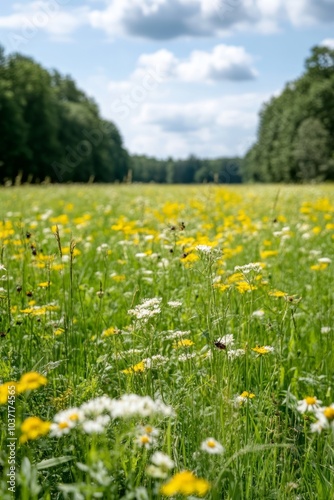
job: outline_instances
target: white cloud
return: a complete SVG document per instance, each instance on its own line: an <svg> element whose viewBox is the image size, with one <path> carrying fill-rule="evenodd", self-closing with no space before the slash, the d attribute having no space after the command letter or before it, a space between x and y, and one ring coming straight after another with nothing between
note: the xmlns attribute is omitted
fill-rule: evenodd
<svg viewBox="0 0 334 500"><path fill-rule="evenodd" d="M256 77L257 73L252 63L252 57L247 53L243 47L231 46L221 44L214 47L211 52L202 51L196 50L191 52L187 58L181 59L177 58L173 53L165 49L162 49L150 54L142 54L138 59L136 68L127 81L110 82L109 86L110 90L115 91L124 92L131 91L132 85L143 85L150 86L149 81L145 85L145 80L151 79L151 85L156 86L156 84L168 81L173 81L179 83L212 83L223 80L239 81L252 79Z"/></svg>
<svg viewBox="0 0 334 500"><path fill-rule="evenodd" d="M333 0L139 0L105 0L102 4L87 0L82 7L74 8L71 0L37 0L32 2L14 4L12 14L0 16L0 27L20 30L26 22L36 24L37 14L42 18L42 12L47 10L50 19L42 29L54 36L67 36L83 25L89 25L96 29L102 30L110 37L128 36L159 40L165 40L180 37L219 37L244 31L263 33L275 32L286 22L299 26L334 22L334 13ZM57 10L57 15L49 14Z"/></svg>
<svg viewBox="0 0 334 500"><path fill-rule="evenodd" d="M334 50L334 38L331 39L329 38L325 39L321 42L321 45L329 48Z"/></svg>
<svg viewBox="0 0 334 500"><path fill-rule="evenodd" d="M13 13L6 16L0 16L0 28L4 28L9 30L8 38L13 50L19 49L22 44L26 43L34 37L38 32L43 31L49 33L53 39L69 39L69 36L78 28L88 23L88 15L89 11L88 7L82 7L70 10L64 8L69 2L69 0L37 0L23 4L14 4L13 9Z"/></svg>
<svg viewBox="0 0 334 500"><path fill-rule="evenodd" d="M272 32L277 30L281 24L287 21L296 26L300 26L334 21L333 0L203 0L108 0L106 9L100 10L96 9L89 15L93 27L102 29L112 37L122 34L138 37L153 39L170 39L182 36L222 36L232 32L237 32L246 30L262 32Z"/></svg>

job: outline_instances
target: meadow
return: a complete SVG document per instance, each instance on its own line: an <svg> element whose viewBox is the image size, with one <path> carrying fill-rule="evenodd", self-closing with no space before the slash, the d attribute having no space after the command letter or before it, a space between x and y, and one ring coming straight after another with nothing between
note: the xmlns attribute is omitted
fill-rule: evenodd
<svg viewBox="0 0 334 500"><path fill-rule="evenodd" d="M332 185L306 186L157 186L153 185L51 186L1 188L0 193L0 499L72 499L142 500L171 498L244 499L334 499L334 344L333 301L334 189Z"/></svg>

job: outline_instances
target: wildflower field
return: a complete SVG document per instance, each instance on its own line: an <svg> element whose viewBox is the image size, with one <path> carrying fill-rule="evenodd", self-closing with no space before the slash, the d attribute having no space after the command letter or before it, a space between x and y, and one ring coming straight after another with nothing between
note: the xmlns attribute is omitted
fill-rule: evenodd
<svg viewBox="0 0 334 500"><path fill-rule="evenodd" d="M273 186L130 186L47 186L0 189L0 499L112 499L140 500L174 498L243 499L334 499L334 292L333 288L334 186L285 187Z"/></svg>

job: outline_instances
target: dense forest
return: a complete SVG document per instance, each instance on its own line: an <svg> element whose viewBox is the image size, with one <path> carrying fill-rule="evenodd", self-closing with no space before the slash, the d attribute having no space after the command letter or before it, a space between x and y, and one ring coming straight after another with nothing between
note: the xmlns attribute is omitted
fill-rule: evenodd
<svg viewBox="0 0 334 500"><path fill-rule="evenodd" d="M269 103L265 104L260 114L260 120L257 143L248 151L242 169L243 179L264 182L301 182L334 180L334 51L326 47L314 47L310 56L305 63L305 73L298 79L287 84L280 96L271 99Z"/></svg>
<svg viewBox="0 0 334 500"><path fill-rule="evenodd" d="M239 183L243 181L272 182L301 182L334 180L334 50L324 47L314 47L310 56L305 63L305 73L298 79L287 84L282 94L263 106L260 116L257 142L247 153L245 158L200 159L194 156L181 160L171 158L160 160L146 156L130 155L123 146L121 135L115 124L102 118L95 102L79 89L71 77L62 75L57 71L48 71L32 59L18 54L6 55L0 46L0 183L11 184L19 182L124 182L189 183L213 182L218 183Z"/></svg>

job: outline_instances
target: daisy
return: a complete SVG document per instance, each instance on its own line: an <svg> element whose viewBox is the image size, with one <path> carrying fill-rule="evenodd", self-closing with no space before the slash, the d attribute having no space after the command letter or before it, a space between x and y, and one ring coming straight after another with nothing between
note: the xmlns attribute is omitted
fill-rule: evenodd
<svg viewBox="0 0 334 500"><path fill-rule="evenodd" d="M298 401L297 410L301 413L309 412L314 411L319 408L319 407L322 402L315 397L306 396L303 400Z"/></svg>
<svg viewBox="0 0 334 500"><path fill-rule="evenodd" d="M211 436L201 443L201 450L206 452L210 454L222 454L225 450L223 446L213 438Z"/></svg>

